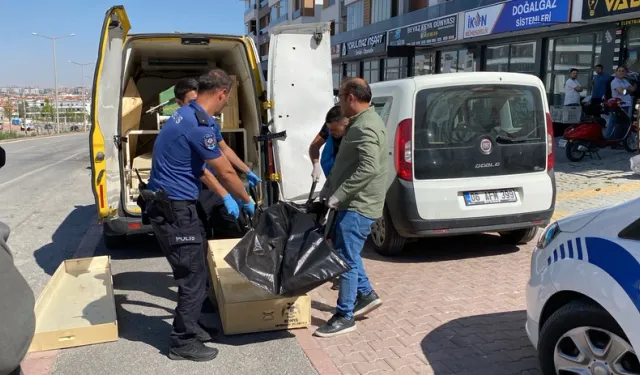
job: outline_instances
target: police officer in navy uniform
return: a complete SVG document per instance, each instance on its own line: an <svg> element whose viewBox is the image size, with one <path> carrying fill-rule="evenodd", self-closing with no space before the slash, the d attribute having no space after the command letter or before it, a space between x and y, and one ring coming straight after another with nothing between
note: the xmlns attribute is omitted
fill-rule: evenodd
<svg viewBox="0 0 640 375"><path fill-rule="evenodd" d="M233 81L223 70L215 69L198 78L198 95L196 100L178 109L162 128L155 142L152 157L152 171L145 195L147 214L160 245L172 268L174 277L178 285L178 298L173 325L169 358L177 360L207 361L216 358L218 349L206 347L198 337L201 330L198 324L202 305L206 297L207 271L206 258L207 244L204 225L199 218L196 206L201 183L205 183L212 190L219 190L220 183L241 202L242 209L250 216L254 214L255 204L246 191L243 184L229 161L221 152L217 144L212 115L220 112L227 102ZM216 173L217 181L206 167L205 163Z"/></svg>

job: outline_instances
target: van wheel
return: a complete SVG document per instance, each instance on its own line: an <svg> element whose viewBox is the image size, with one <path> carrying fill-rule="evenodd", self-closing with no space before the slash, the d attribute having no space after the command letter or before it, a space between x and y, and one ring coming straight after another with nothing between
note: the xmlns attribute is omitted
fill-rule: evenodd
<svg viewBox="0 0 640 375"><path fill-rule="evenodd" d="M543 374L547 375L568 373L603 374L640 374L640 364L637 356L630 344L628 339L613 317L605 310L591 301L583 300L578 300L569 303L556 311L551 315L541 328L538 346L538 356Z"/></svg>
<svg viewBox="0 0 640 375"><path fill-rule="evenodd" d="M538 229L536 226L531 228L522 229L506 232L500 232L501 239L503 243L518 245L522 245L526 244L535 238Z"/></svg>
<svg viewBox="0 0 640 375"><path fill-rule="evenodd" d="M126 235L111 235L103 234L103 238L105 246L110 250L124 247L126 244Z"/></svg>
<svg viewBox="0 0 640 375"><path fill-rule="evenodd" d="M573 162L579 162L585 157L586 153L578 150L578 144L574 143L567 143L566 148L566 155L569 160Z"/></svg>
<svg viewBox="0 0 640 375"><path fill-rule="evenodd" d="M400 254L403 251L406 239L399 234L398 233L393 225L392 221L387 209L383 209L383 216L376 220L372 225L369 237L369 243L373 246L375 251L380 254L386 256L392 256Z"/></svg>

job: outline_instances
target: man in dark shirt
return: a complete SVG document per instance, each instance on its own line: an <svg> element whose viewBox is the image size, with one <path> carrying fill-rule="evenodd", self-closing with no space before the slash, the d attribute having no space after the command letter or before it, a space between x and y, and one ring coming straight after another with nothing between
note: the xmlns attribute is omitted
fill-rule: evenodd
<svg viewBox="0 0 640 375"><path fill-rule="evenodd" d="M314 181L319 181L323 171L327 177L333 164L333 161L338 153L341 141L348 123L348 119L343 115L339 106L334 106L328 112L326 116L325 123L319 133L312 142L309 148L309 155L313 164L312 177ZM320 158L320 150L324 144L325 148Z"/></svg>

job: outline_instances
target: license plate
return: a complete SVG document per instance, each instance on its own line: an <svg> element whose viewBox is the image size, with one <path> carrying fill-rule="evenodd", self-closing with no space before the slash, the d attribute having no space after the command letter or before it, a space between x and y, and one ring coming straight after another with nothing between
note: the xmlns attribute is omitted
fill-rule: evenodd
<svg viewBox="0 0 640 375"><path fill-rule="evenodd" d="M464 192L464 197L466 206L485 205L489 204L493 204L508 203L517 202L517 197L514 189L502 189L500 190L482 191L468 192Z"/></svg>
<svg viewBox="0 0 640 375"><path fill-rule="evenodd" d="M565 148L568 142L566 139L562 139L558 141L558 147L563 148Z"/></svg>

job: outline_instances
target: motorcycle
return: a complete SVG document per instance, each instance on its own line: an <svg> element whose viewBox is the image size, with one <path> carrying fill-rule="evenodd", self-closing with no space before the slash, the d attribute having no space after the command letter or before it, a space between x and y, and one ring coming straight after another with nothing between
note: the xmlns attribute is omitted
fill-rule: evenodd
<svg viewBox="0 0 640 375"><path fill-rule="evenodd" d="M611 115L615 115L615 129L611 139L605 139L603 132L606 126L606 121L601 117L594 117L586 119L579 124L567 128L563 135L563 139L558 142L558 147L565 148L567 158L573 162L580 162L587 154L592 158L593 153L600 159L599 150L608 147L616 148L622 144L622 145L627 152L634 153L638 151L638 127L621 107L619 98L612 98L602 104L606 107Z"/></svg>

